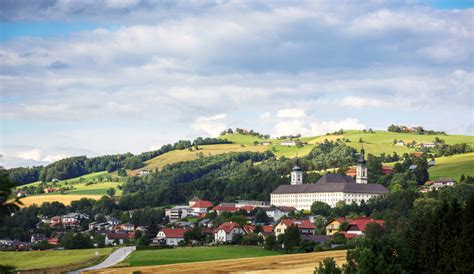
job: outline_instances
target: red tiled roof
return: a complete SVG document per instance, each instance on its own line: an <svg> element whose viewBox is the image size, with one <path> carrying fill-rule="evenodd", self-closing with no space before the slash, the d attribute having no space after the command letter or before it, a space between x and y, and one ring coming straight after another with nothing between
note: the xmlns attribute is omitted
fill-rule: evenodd
<svg viewBox="0 0 474 274"><path fill-rule="evenodd" d="M255 231L256 227L253 225L245 225L244 224L243 229L246 233L251 233Z"/></svg>
<svg viewBox="0 0 474 274"><path fill-rule="evenodd" d="M237 227L241 227L238 223L234 222L226 222L222 224L216 229L216 232L222 229L223 230L224 230L226 234L230 233L233 229Z"/></svg>
<svg viewBox="0 0 474 274"><path fill-rule="evenodd" d="M369 217L363 217L352 220L353 221L349 222L349 225L355 225L360 231L364 232L366 229L367 224L374 222L382 226L384 225L384 220L379 220L373 219Z"/></svg>
<svg viewBox="0 0 474 274"><path fill-rule="evenodd" d="M130 236L126 233L107 233L107 238L110 239L125 239L129 237Z"/></svg>
<svg viewBox="0 0 474 274"><path fill-rule="evenodd" d="M200 201L196 201L194 205L190 207L193 208L206 208L206 209L214 205L209 201L205 200L198 200Z"/></svg>
<svg viewBox="0 0 474 274"><path fill-rule="evenodd" d="M356 237L361 235L351 233L343 232L338 232L341 233L346 239L350 239Z"/></svg>
<svg viewBox="0 0 474 274"><path fill-rule="evenodd" d="M262 226L263 233L264 232L270 233L268 232L273 232L273 226L269 225L266 225Z"/></svg>
<svg viewBox="0 0 474 274"><path fill-rule="evenodd" d="M382 168L382 172L387 175L392 173L394 168L390 166L383 166Z"/></svg>
<svg viewBox="0 0 474 274"><path fill-rule="evenodd" d="M290 227L291 225L295 225L300 229L315 229L316 227L315 225L308 220L299 220L286 219L280 221L288 227Z"/></svg>
<svg viewBox="0 0 474 274"><path fill-rule="evenodd" d="M214 211L236 211L239 210L235 207L231 206L224 206L218 205L213 208Z"/></svg>
<svg viewBox="0 0 474 274"><path fill-rule="evenodd" d="M189 230L188 229L180 228L164 228L160 231L163 232L167 238L184 238L184 233Z"/></svg>
<svg viewBox="0 0 474 274"><path fill-rule="evenodd" d="M240 209L244 210L248 212L252 211L254 208L253 206L248 205L240 207Z"/></svg>
<svg viewBox="0 0 474 274"><path fill-rule="evenodd" d="M279 206L278 209L283 212L288 212L295 211L296 209L295 207L283 206Z"/></svg>
<svg viewBox="0 0 474 274"><path fill-rule="evenodd" d="M59 243L59 239L57 238L50 238L49 240L48 238L48 243L54 245L58 245Z"/></svg>

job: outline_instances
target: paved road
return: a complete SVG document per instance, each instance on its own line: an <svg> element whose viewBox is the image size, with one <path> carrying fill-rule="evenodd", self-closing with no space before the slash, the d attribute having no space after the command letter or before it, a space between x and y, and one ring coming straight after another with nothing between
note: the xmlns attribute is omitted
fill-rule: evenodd
<svg viewBox="0 0 474 274"><path fill-rule="evenodd" d="M110 267L122 261L136 249L136 247L134 246L131 246L127 247L123 247L118 249L109 255L104 261L97 265L86 268L71 272L68 273L70 274L79 274L85 271L92 270L99 270L101 269Z"/></svg>

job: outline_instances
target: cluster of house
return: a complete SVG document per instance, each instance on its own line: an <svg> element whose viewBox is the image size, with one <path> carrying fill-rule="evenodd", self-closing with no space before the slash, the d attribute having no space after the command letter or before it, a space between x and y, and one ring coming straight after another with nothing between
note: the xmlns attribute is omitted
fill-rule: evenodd
<svg viewBox="0 0 474 274"><path fill-rule="evenodd" d="M454 186L456 182L453 178L442 178L435 180L431 181L427 181L425 184L425 187L420 190L422 192L427 192L431 191L438 190L441 188Z"/></svg>
<svg viewBox="0 0 474 274"><path fill-rule="evenodd" d="M262 225L260 231L256 234L257 228L255 224L249 224L241 225L236 222L224 222L216 228L212 228L212 223L207 223L203 225L199 224L192 224L188 227L162 228L153 240L153 244L158 244L174 246L185 240L185 233L191 230L194 225L201 226L201 230L203 234L212 236L215 243L231 242L236 235L245 235L254 233L265 239L271 236L279 237L286 233L287 229L295 225L299 231L301 239L315 242L319 244L330 241L331 237L337 234L341 234L347 239L357 237L365 234L368 223L376 223L382 226L384 225L384 220L377 220L367 217L362 217L353 219L339 218L329 220L325 225L326 235L315 235L316 226L309 219L300 220L286 219L282 219L274 224ZM340 225L345 222L348 224L344 230L340 229Z"/></svg>

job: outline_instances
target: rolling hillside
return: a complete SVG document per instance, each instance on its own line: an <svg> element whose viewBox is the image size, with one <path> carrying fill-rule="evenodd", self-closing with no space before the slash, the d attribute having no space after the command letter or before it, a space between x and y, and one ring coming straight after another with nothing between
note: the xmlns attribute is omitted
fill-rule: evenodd
<svg viewBox="0 0 474 274"><path fill-rule="evenodd" d="M265 151L268 147L260 146L253 146L253 140L251 145L241 144L227 144L205 145L199 146L199 150L187 150L189 149L171 151L156 157L145 162L146 166L142 168L127 172L130 175L134 175L138 174L139 170L149 170L162 169L166 165L180 162L193 160L199 157L204 157L221 154L233 152L243 152L247 151L254 152L261 152Z"/></svg>
<svg viewBox="0 0 474 274"><path fill-rule="evenodd" d="M437 179L445 177L453 178L458 181L462 173L466 176L474 176L474 153L468 153L466 154L456 155L445 157L436 158L436 165L429 169L430 179Z"/></svg>

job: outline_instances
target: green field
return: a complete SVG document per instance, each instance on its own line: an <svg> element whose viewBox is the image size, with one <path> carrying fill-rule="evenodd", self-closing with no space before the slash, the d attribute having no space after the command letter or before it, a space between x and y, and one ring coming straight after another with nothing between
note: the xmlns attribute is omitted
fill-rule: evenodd
<svg viewBox="0 0 474 274"><path fill-rule="evenodd" d="M159 265L192 262L208 261L226 259L230 259L256 257L276 255L280 255L280 252L266 250L260 247L223 246L217 247L190 247L170 249L150 250L140 250L133 253L125 260L125 264L132 266L140 266Z"/></svg>
<svg viewBox="0 0 474 274"><path fill-rule="evenodd" d="M473 176L474 176L474 153L463 154L450 156L446 157L436 158L436 166L429 168L430 179L432 180L446 177L455 179L455 180L459 181L461 174Z"/></svg>
<svg viewBox="0 0 474 274"><path fill-rule="evenodd" d="M111 253L113 248L102 248L100 249L65 250L28 251L22 252L5 252L7 251L0 252L0 264L16 266L17 270L41 269L62 267L66 267L70 265L74 265L77 267L90 263L96 260L95 252L98 251L101 258Z"/></svg>
<svg viewBox="0 0 474 274"><path fill-rule="evenodd" d="M134 175L138 174L139 170L147 169L148 170L162 169L166 165L185 161L189 161L194 160L198 158L200 154L204 157L232 152L243 152L247 151L256 152L261 152L265 151L268 147L260 146L256 146L252 143L251 145L235 144L227 144L205 145L199 146L199 150L190 150L186 149L180 150L174 150L161 155L149 160L145 162L146 166L140 169L129 171L129 175Z"/></svg>
<svg viewBox="0 0 474 274"><path fill-rule="evenodd" d="M474 136L454 135L421 135L405 133L398 133L383 131L375 131L375 133L371 133L353 130L348 130L344 135L326 135L313 138L308 142L313 143L323 142L326 139L330 140L335 140L339 138L346 138L350 140L350 142L346 144L359 150L362 144L367 154L380 155L381 153L392 154L395 152L400 155L407 153L414 152L415 148L409 148L405 146L395 146L393 143L394 139L403 140L406 144L413 141L418 142L433 142L436 137L445 140L446 144L466 143L473 147L474 147ZM363 139L363 143L359 143L359 139Z"/></svg>
<svg viewBox="0 0 474 274"><path fill-rule="evenodd" d="M66 183L73 186L75 188L73 190L65 191L65 195L69 194L78 195L107 195L107 191L110 187L115 188L117 196L120 196L122 191L117 186L121 185L120 178L116 175L111 174L106 171L101 172L96 172L84 175L79 177L63 180L58 181L54 187L58 188L66 185ZM20 187L29 186L35 186L39 185L39 182L35 182ZM90 183L94 181L94 184L86 185L86 183ZM109 180L105 178L109 178L113 181L107 181ZM104 178L101 182L100 178Z"/></svg>

